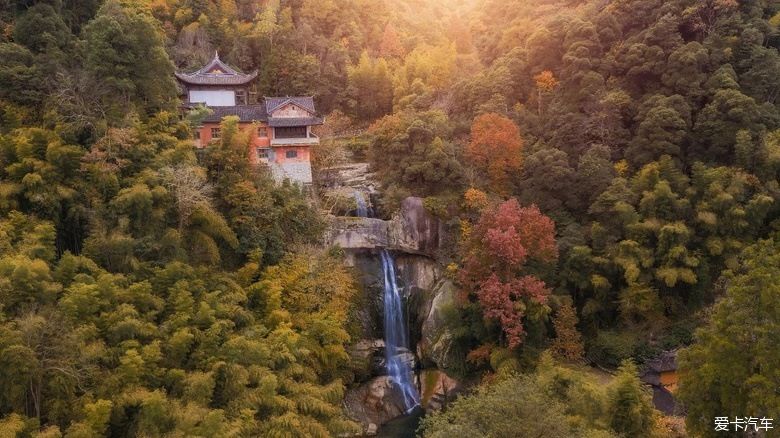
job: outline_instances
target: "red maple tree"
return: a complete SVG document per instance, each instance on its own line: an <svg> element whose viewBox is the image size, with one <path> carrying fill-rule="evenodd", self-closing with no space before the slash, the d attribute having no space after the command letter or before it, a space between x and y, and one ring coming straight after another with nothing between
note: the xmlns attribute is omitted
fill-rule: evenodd
<svg viewBox="0 0 780 438"><path fill-rule="evenodd" d="M552 220L540 212L537 206L523 207L513 198L496 206L485 209L466 242L466 253L460 280L475 293L486 318L498 321L510 347L515 348L523 342L524 330L522 321L528 302L544 303L550 292L543 281L523 272L527 262L531 259L549 263L557 258L557 247L555 241L555 226Z"/></svg>

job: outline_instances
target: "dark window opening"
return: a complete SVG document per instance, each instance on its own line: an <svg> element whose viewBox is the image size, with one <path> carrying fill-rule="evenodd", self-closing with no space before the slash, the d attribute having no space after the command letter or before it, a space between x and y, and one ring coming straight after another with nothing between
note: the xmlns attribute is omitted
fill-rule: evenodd
<svg viewBox="0 0 780 438"><path fill-rule="evenodd" d="M246 105L247 103L247 98L246 91L242 89L238 89L240 90L236 90L235 95L236 99L236 103L240 105Z"/></svg>
<svg viewBox="0 0 780 438"><path fill-rule="evenodd" d="M307 138L307 130L305 126L301 126L299 127L279 127L275 128L275 138L281 139L286 138Z"/></svg>
<svg viewBox="0 0 780 438"><path fill-rule="evenodd" d="M298 154L297 150L290 150L286 151L286 158L297 158Z"/></svg>
<svg viewBox="0 0 780 438"><path fill-rule="evenodd" d="M217 139L220 137L221 133L221 129L219 128L211 128L210 133L211 131L211 138L213 139Z"/></svg>
<svg viewBox="0 0 780 438"><path fill-rule="evenodd" d="M267 127L258 127L257 129L257 133L258 137L266 137L268 136Z"/></svg>

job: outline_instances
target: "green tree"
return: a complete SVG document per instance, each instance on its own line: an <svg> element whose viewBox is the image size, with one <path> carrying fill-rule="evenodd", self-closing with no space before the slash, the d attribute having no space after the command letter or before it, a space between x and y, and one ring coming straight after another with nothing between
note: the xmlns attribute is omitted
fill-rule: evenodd
<svg viewBox="0 0 780 438"><path fill-rule="evenodd" d="M466 436L499 436L514 437L541 436L545 437L560 436L575 437L583 435L576 432L567 420L564 404L550 397L545 389L528 377L518 377L499 382L492 386L483 388L475 394L458 399L446 409L425 417L420 426L424 437L434 438L451 436L455 434Z"/></svg>
<svg viewBox="0 0 780 438"><path fill-rule="evenodd" d="M644 437L654 437L656 413L652 405L651 397L643 387L638 377L637 367L630 361L622 363L615 378L608 391L608 410L610 418L610 427L621 436Z"/></svg>
<svg viewBox="0 0 780 438"><path fill-rule="evenodd" d="M348 70L348 89L350 113L357 119L366 120L373 120L391 112L393 103L393 87L392 78L388 64L383 58L373 59L365 51L355 66Z"/></svg>
<svg viewBox="0 0 780 438"><path fill-rule="evenodd" d="M449 133L448 119L441 111L430 111L422 113L411 112L391 115L377 121L369 130L372 135L369 158L373 167L378 170L381 179L390 192L388 204L393 206L408 195L424 196L439 195L454 192L462 184L463 176L462 166L456 157L455 145L447 140Z"/></svg>
<svg viewBox="0 0 780 438"><path fill-rule="evenodd" d="M739 411L755 412L754 416L772 418L778 414L778 396L772 389L777 383L778 354L773 346L780 322L777 312L778 286L778 267L780 263L780 246L776 237L757 242L742 253L739 266L735 270L726 272L727 284L725 295L715 304L706 325L696 332L695 344L679 353L681 375L679 396L687 408L686 425L691 432L707 437L717 435L713 427L714 417L737 416ZM707 398L701 394L711 394Z"/></svg>
<svg viewBox="0 0 780 438"><path fill-rule="evenodd" d="M126 112L128 105L134 105L140 114L148 114L163 109L172 108L176 97L176 87L173 74L174 68L165 50L164 40L158 25L150 15L140 7L127 5L117 0L111 0L101 6L96 17L84 29L84 36L86 45L85 66L92 76L93 82L105 84L106 90L102 97L107 107L111 109L110 116L116 120Z"/></svg>

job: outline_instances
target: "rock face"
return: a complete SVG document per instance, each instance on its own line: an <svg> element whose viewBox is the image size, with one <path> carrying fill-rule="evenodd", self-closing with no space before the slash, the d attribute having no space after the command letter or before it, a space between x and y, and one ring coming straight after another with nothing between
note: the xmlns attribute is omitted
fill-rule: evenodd
<svg viewBox="0 0 780 438"><path fill-rule="evenodd" d="M379 375L383 373L385 368L385 362L384 351L385 347L384 340L380 339L361 339L349 348L351 362L356 373L356 378L360 380L365 380L373 376Z"/></svg>
<svg viewBox="0 0 780 438"><path fill-rule="evenodd" d="M437 369L427 369L421 371L420 375L421 397L421 402L422 406L426 411L437 410L441 409L459 393L462 389L461 384L456 380L452 378L442 371Z"/></svg>
<svg viewBox="0 0 780 438"><path fill-rule="evenodd" d="M442 223L425 209L422 199L417 197L408 197L402 201L400 212L392 220L389 226L390 243L398 249L408 252L434 256L439 248L442 235Z"/></svg>
<svg viewBox="0 0 780 438"><path fill-rule="evenodd" d="M388 222L380 219L351 217L331 217L326 238L328 244L335 245L348 250L370 250L390 247L389 243Z"/></svg>
<svg viewBox="0 0 780 438"><path fill-rule="evenodd" d="M433 299L422 323L420 340L417 344L417 354L423 366L434 366L444 370L450 367L457 358L452 350L452 335L447 329L444 316L447 307L455 305L457 294L456 288L451 281L444 279L436 284L432 292Z"/></svg>
<svg viewBox="0 0 780 438"><path fill-rule="evenodd" d="M384 248L394 251L433 257L440 246L442 233L442 225L440 221L429 214L425 209L421 198L410 197L403 201L400 212L389 221L371 218L335 217L330 217L328 231L326 235L326 243L339 246L348 250L362 250Z"/></svg>
<svg viewBox="0 0 780 438"><path fill-rule="evenodd" d="M368 163L349 163L320 170L320 181L325 181L327 186L343 186L361 189L368 191L374 191L378 184L374 175L370 172Z"/></svg>
<svg viewBox="0 0 780 438"><path fill-rule="evenodd" d="M431 291L435 285L440 276L439 268L436 262L429 258L417 255L412 255L400 254L395 257L396 266L396 270L399 277L399 285L405 289L404 294L410 296L422 291Z"/></svg>
<svg viewBox="0 0 780 438"><path fill-rule="evenodd" d="M369 434L371 430L376 431L377 427L405 413L403 407L404 405L401 392L393 385L388 376L379 376L362 385L347 392L344 401L347 413L352 418L362 424L364 430Z"/></svg>

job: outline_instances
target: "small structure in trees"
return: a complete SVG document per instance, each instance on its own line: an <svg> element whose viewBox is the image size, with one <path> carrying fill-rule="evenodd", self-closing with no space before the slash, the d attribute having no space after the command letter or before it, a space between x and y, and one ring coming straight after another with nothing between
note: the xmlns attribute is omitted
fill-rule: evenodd
<svg viewBox="0 0 780 438"><path fill-rule="evenodd" d="M667 414L680 414L678 407L673 395L677 388L678 381L676 351L664 351L656 357L646 362L640 379L645 383L651 385L653 392L653 403L657 409Z"/></svg>
<svg viewBox="0 0 780 438"><path fill-rule="evenodd" d="M305 184L312 183L310 147L319 144L319 139L312 131L312 126L321 125L324 121L316 112L313 97L265 97L257 100L252 83L257 76L257 71L246 74L226 64L216 55L207 65L192 73L177 72L176 76L181 86L182 107L185 111L204 106L210 110L195 131L195 146L202 149L220 138L220 123L225 116L238 116L241 129L250 131L248 160L255 165L267 165L276 179L280 181L286 179Z"/></svg>

